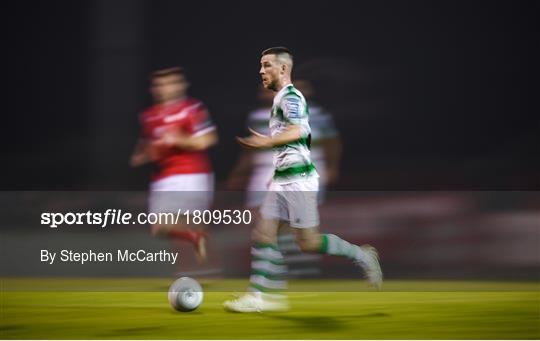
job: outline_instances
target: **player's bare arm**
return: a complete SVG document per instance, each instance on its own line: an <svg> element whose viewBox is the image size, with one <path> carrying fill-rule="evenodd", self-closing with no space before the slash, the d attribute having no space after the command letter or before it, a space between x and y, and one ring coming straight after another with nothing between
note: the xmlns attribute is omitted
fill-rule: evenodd
<svg viewBox="0 0 540 341"><path fill-rule="evenodd" d="M218 136L215 130L199 135L192 135L186 134L180 131L174 130L164 133L163 136L154 143L158 145L163 145L171 147L176 147L180 149L194 151L204 150L209 148L218 143Z"/></svg>
<svg viewBox="0 0 540 341"><path fill-rule="evenodd" d="M176 145L180 148L187 150L194 150L194 151L207 149L217 144L218 142L218 136L216 131L213 131L197 136L190 135L178 140Z"/></svg>
<svg viewBox="0 0 540 341"><path fill-rule="evenodd" d="M148 152L148 141L143 139L139 139L135 147L130 159L130 164L132 167L136 167L141 166L147 163L151 162L151 159Z"/></svg>
<svg viewBox="0 0 540 341"><path fill-rule="evenodd" d="M292 124L287 127L287 129L280 133L271 137L259 133L251 129L250 130L253 135L243 138L237 136L237 141L242 145L249 148L261 149L274 147L287 144L298 140L302 137L301 128L297 125Z"/></svg>

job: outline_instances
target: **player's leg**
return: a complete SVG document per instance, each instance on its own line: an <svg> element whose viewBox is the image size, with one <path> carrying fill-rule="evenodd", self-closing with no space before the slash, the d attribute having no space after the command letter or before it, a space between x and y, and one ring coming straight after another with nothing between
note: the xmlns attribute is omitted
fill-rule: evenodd
<svg viewBox="0 0 540 341"><path fill-rule="evenodd" d="M286 273L286 268L283 257L277 245L277 236L279 225L279 220L275 219L262 219L253 231L252 237L253 243L251 249L251 269L249 291L259 293L277 294L283 291L286 287L285 277Z"/></svg>
<svg viewBox="0 0 540 341"><path fill-rule="evenodd" d="M278 235L278 246L283 255L286 264L288 268L288 279L297 278L304 278L319 274L321 273L320 266L320 262L322 258L322 254L314 253L306 254L301 251L295 237L295 229L290 227L288 224L280 229Z"/></svg>
<svg viewBox="0 0 540 341"><path fill-rule="evenodd" d="M363 269L366 274L369 283L379 289L382 284L382 272L380 266L376 249L369 245L365 245L359 246L351 243L333 234L321 234L316 226L312 228L297 228L296 231L297 242L303 252L319 253L337 256L345 257L353 261Z"/></svg>
<svg viewBox="0 0 540 341"><path fill-rule="evenodd" d="M380 288L382 281L382 272L379 264L377 251L372 247L368 245L357 246L333 234L321 234L318 227L319 222L317 192L318 186L317 178L313 178L308 180L288 185L291 186L290 191L286 192L290 225L296 230L296 237L298 245L303 252L319 253L345 257L350 259L363 268L371 285Z"/></svg>
<svg viewBox="0 0 540 341"><path fill-rule="evenodd" d="M187 174L175 175L153 182L150 187L149 208L149 212L154 213L168 213L168 219L163 219L152 225L151 229L152 235L165 237L175 241L183 240L189 242L194 246L197 259L201 261L206 259L206 241L207 235L204 224L194 224L192 218L188 225L185 211L204 210L210 207L213 197L213 174L200 173L202 174ZM174 221L170 219L173 214Z"/></svg>
<svg viewBox="0 0 540 341"><path fill-rule="evenodd" d="M229 300L224 302L224 308L229 311L236 312L243 312L284 311L289 308L286 298L283 294L283 290L286 289L286 268L283 257L277 246L277 234L279 226L279 219L265 219L263 218L254 230L252 236L253 240L253 244L251 248L251 272L248 293L234 300Z"/></svg>
<svg viewBox="0 0 540 341"><path fill-rule="evenodd" d="M282 292L286 287L286 283L285 278L287 269L285 265L283 257L277 246L277 236L280 224L284 217L284 208L280 206L280 202L279 193L273 191L268 193L261 210L262 218L253 230L252 237L253 243L251 249L251 271L249 288L248 289L249 293L244 295L237 299L224 302L224 308L229 311L242 312L282 311L288 309L288 304L285 297Z"/></svg>
<svg viewBox="0 0 540 341"><path fill-rule="evenodd" d="M153 236L164 237L176 241L185 241L193 245L198 260L203 262L206 258L206 240L208 235L205 231L205 226L201 224L195 226L187 224L185 217L180 217L177 224L155 224L151 225L151 232Z"/></svg>

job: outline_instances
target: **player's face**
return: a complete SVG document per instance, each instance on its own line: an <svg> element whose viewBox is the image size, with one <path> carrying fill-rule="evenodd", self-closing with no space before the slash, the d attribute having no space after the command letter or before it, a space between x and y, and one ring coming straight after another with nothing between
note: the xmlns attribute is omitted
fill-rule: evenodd
<svg viewBox="0 0 540 341"><path fill-rule="evenodd" d="M261 64L260 73L262 79L262 83L265 88L274 91L278 91L278 85L279 77L281 70L280 64L278 63L277 56L272 54L262 56L261 60Z"/></svg>
<svg viewBox="0 0 540 341"><path fill-rule="evenodd" d="M181 75L169 75L167 76L160 77L152 79L151 92L153 97L156 102L160 103L169 101L177 99L185 96L188 86L186 79Z"/></svg>

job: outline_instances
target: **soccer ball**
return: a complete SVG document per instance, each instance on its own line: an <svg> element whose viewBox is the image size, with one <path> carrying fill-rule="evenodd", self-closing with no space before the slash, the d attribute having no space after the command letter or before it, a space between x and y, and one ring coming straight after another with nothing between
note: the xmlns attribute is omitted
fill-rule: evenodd
<svg viewBox="0 0 540 341"><path fill-rule="evenodd" d="M194 310L203 302L203 292L199 283L193 279L188 277L182 277L173 282L168 291L168 300L171 306L176 310L184 312L189 312Z"/></svg>

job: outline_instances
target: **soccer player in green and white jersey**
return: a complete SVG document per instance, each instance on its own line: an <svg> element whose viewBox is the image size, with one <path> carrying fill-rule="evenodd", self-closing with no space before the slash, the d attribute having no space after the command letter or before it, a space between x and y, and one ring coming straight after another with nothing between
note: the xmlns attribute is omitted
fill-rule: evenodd
<svg viewBox="0 0 540 341"><path fill-rule="evenodd" d="M286 223L295 230L297 243L303 252L315 252L349 258L363 269L370 284L380 289L382 282L382 272L379 264L377 251L369 245L358 246L350 243L332 234L320 234L319 229L319 220L317 204L318 176L310 157L310 140L309 111L303 95L291 84L291 72L293 65L292 53L285 47L273 47L262 52L260 73L264 87L276 93L270 115L270 136L263 135L252 130L252 136L237 139L245 147L258 149L273 148L275 172L261 210L262 219L253 232L252 260L249 292L237 299L224 302L224 308L229 311L245 312L281 311L289 309L286 297L280 293L286 286L285 276L286 272L282 254L277 247L277 236L279 227Z"/></svg>

